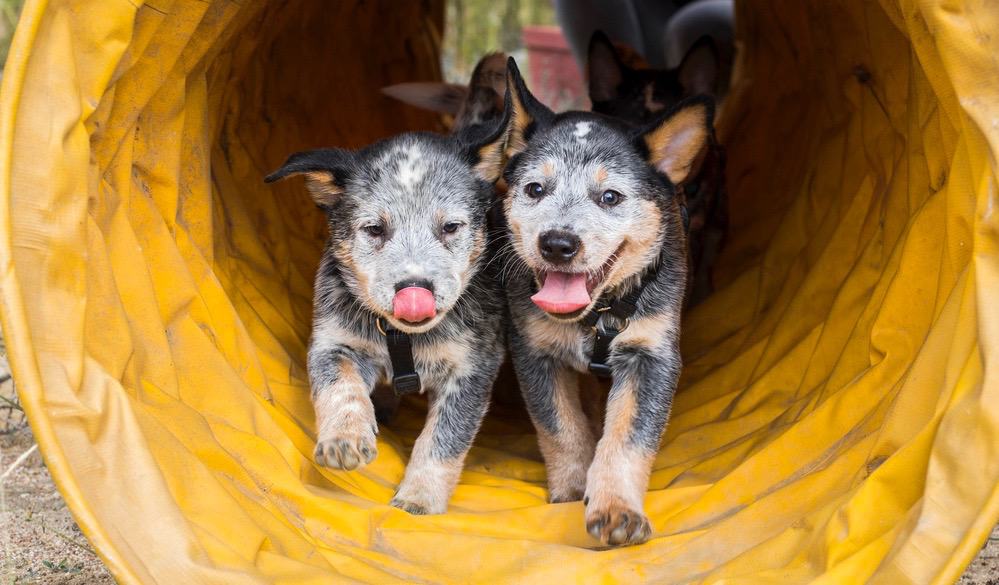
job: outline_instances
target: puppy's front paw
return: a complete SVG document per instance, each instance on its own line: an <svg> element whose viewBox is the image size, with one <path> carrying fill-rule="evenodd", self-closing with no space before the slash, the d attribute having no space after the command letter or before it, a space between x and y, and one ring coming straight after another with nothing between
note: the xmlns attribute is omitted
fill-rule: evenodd
<svg viewBox="0 0 999 585"><path fill-rule="evenodd" d="M639 544L648 540L651 535L651 526L646 516L639 510L632 509L619 500L615 498L603 503L599 503L591 501L587 503L585 516L587 530L589 534L603 543L612 546Z"/></svg>
<svg viewBox="0 0 999 585"><path fill-rule="evenodd" d="M391 500L390 505L403 510L412 515L427 515L429 512L426 507L422 504L402 499L397 496Z"/></svg>
<svg viewBox="0 0 999 585"><path fill-rule="evenodd" d="M582 489L569 487L564 487L560 489L553 487L549 487L549 503L553 504L579 501L583 499L584 494Z"/></svg>
<svg viewBox="0 0 999 585"><path fill-rule="evenodd" d="M314 460L319 466L345 470L354 470L373 461L377 454L376 442L374 433L370 431L356 433L337 433L327 437L321 437L316 446L314 453Z"/></svg>

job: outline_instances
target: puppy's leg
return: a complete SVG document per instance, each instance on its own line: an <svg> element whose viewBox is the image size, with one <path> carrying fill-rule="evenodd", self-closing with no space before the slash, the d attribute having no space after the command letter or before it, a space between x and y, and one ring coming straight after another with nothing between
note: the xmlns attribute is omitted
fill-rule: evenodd
<svg viewBox="0 0 999 585"><path fill-rule="evenodd" d="M632 346L620 348L613 362L614 380L609 397L603 436L598 443L594 460L588 472L586 495L586 527L592 536L609 545L636 544L647 541L651 534L651 526L643 511L643 502L653 461L667 420L680 371L679 350L675 345L658 352Z"/></svg>
<svg viewBox="0 0 999 585"><path fill-rule="evenodd" d="M375 380L376 372L371 360L362 353L343 346L320 343L316 343L309 349L308 366L317 426L317 442L313 459L320 466L349 470L355 469L372 461L377 453L375 438L377 427L373 406L369 396Z"/></svg>
<svg viewBox="0 0 999 585"><path fill-rule="evenodd" d="M514 363L527 408L538 433L540 448L546 464L550 503L556 503L581 500L586 487L586 474L594 453L594 437L589 423L581 407L578 377L576 373L548 356L533 351L522 343L514 345Z"/></svg>
<svg viewBox="0 0 999 585"><path fill-rule="evenodd" d="M451 381L433 394L426 424L416 442L402 482L390 504L413 514L440 514L446 512L449 499L459 479L465 457L479 428L488 408L491 387L499 364L497 363L490 373L469 376Z"/></svg>

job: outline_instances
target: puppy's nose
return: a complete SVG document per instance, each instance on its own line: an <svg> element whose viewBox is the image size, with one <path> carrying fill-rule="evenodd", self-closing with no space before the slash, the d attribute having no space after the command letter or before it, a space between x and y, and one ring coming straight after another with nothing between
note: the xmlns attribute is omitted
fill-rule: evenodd
<svg viewBox="0 0 999 585"><path fill-rule="evenodd" d="M543 233L539 238L539 246L541 254L544 259L554 264L565 264L571 261L577 254L581 245L579 237L569 232L553 230Z"/></svg>
<svg viewBox="0 0 999 585"><path fill-rule="evenodd" d="M424 279L406 279L395 284L395 291L398 292L403 289L413 287L426 289L433 292L434 288L432 283L428 280Z"/></svg>

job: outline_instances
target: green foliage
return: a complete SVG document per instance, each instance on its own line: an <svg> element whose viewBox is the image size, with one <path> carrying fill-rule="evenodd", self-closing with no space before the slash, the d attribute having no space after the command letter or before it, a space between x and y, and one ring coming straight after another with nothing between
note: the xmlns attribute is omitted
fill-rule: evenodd
<svg viewBox="0 0 999 585"><path fill-rule="evenodd" d="M539 24L554 24L555 18L551 0L448 0L447 5L443 52L444 75L449 81L466 82L477 61L486 53L502 50L511 53L521 50L523 43L521 30L524 25Z"/></svg>
<svg viewBox="0 0 999 585"><path fill-rule="evenodd" d="M0 64L6 64L9 48L20 13L25 0L0 0Z"/></svg>

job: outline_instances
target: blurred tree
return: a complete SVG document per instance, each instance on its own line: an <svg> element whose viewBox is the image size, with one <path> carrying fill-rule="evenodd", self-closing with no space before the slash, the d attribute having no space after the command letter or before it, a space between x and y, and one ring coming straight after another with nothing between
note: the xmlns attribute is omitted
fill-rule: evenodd
<svg viewBox="0 0 999 585"><path fill-rule="evenodd" d="M528 24L554 24L554 11L551 0L448 0L443 51L443 66L446 80L465 83L479 58L487 53L499 50L515 53L523 48L522 27Z"/></svg>

